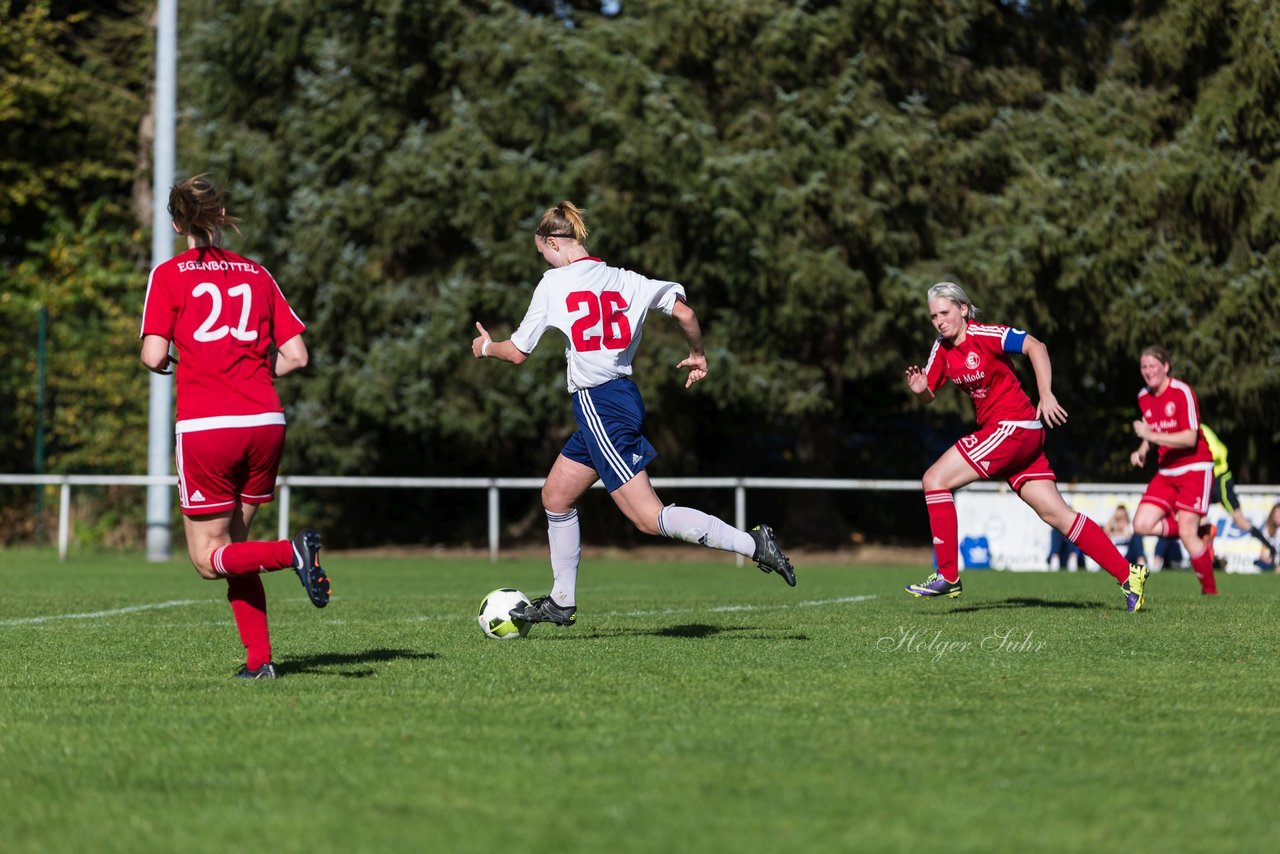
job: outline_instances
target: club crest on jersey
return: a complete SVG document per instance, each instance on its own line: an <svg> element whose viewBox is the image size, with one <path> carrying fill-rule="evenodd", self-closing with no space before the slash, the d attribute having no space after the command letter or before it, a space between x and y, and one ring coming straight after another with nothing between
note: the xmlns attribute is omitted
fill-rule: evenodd
<svg viewBox="0 0 1280 854"><path fill-rule="evenodd" d="M1174 415L1176 407L1173 401L1168 401L1165 406L1165 413L1166 417L1171 417Z"/></svg>
<svg viewBox="0 0 1280 854"><path fill-rule="evenodd" d="M971 352L967 354L965 361L965 367L969 370L975 370L979 365L981 360L977 352Z"/></svg>

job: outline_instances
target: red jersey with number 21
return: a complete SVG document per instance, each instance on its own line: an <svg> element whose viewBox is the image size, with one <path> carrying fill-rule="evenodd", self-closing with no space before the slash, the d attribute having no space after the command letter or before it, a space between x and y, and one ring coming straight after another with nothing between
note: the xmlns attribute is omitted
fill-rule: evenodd
<svg viewBox="0 0 1280 854"><path fill-rule="evenodd" d="M141 335L155 334L172 341L177 347L177 421L223 416L246 416L283 412L270 369L269 351L304 331L305 326L291 309L271 274L260 264L222 248L193 248L157 266L150 275L144 307Z"/></svg>
<svg viewBox="0 0 1280 854"><path fill-rule="evenodd" d="M970 321L967 326L965 340L957 346L941 336L935 341L925 368L929 388L936 393L948 379L968 393L973 400L979 427L1002 421L1037 421L1036 410L1023 390L1007 353L1020 352L1027 333L1010 327Z"/></svg>

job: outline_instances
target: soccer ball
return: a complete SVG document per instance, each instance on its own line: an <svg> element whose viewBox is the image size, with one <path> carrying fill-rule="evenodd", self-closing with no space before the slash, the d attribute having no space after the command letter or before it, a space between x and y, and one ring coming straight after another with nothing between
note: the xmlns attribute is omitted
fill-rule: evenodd
<svg viewBox="0 0 1280 854"><path fill-rule="evenodd" d="M478 622L484 634L490 638L501 640L509 640L524 637L531 627L531 623L525 621L512 619L509 615L509 610L529 603L528 598L521 592L513 588L503 588L490 592L481 603L478 614Z"/></svg>

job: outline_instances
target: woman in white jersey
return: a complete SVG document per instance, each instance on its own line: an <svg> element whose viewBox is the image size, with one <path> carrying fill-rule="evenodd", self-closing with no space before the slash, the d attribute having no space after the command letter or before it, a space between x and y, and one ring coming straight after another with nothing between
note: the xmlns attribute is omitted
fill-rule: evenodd
<svg viewBox="0 0 1280 854"><path fill-rule="evenodd" d="M662 506L644 469L657 454L643 434L646 409L630 374L647 314L653 308L673 317L686 335L690 354L675 367L689 369L685 388L705 378L707 371L700 326L680 284L655 280L609 265L590 255L584 243L588 233L581 210L567 200L543 213L534 235L535 247L550 267L537 286L524 319L508 341L495 341L478 321L471 351L476 358L490 357L517 364L523 363L548 328L558 329L567 338L567 382L578 427L556 459L541 491L547 517L554 584L550 593L511 613L520 620L570 625L576 619L576 579L580 556L580 531L575 501L600 478L616 504L640 531L733 552L752 558L762 571L779 573L790 586L796 585L793 568L766 524L745 532L699 510L674 505Z"/></svg>

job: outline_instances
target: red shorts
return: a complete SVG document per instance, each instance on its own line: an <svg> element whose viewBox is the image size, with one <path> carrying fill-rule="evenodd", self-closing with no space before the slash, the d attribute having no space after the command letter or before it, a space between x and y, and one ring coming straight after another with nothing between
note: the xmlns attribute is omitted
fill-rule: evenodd
<svg viewBox="0 0 1280 854"><path fill-rule="evenodd" d="M1056 481L1056 477L1043 452L1045 438L1043 429L1020 426L1019 422L997 422L963 438L954 445L961 455L983 479L1005 478L1016 493L1027 481L1040 479Z"/></svg>
<svg viewBox="0 0 1280 854"><path fill-rule="evenodd" d="M188 516L226 512L241 503L262 504L272 500L286 429L282 423L178 433L175 438L175 452L181 510Z"/></svg>
<svg viewBox="0 0 1280 854"><path fill-rule="evenodd" d="M1167 515L1177 510L1187 510L1202 516L1207 515L1210 495L1214 478L1211 464L1205 463L1207 467L1201 470L1180 471L1176 474L1168 474L1156 473L1139 502L1152 504L1161 508Z"/></svg>

